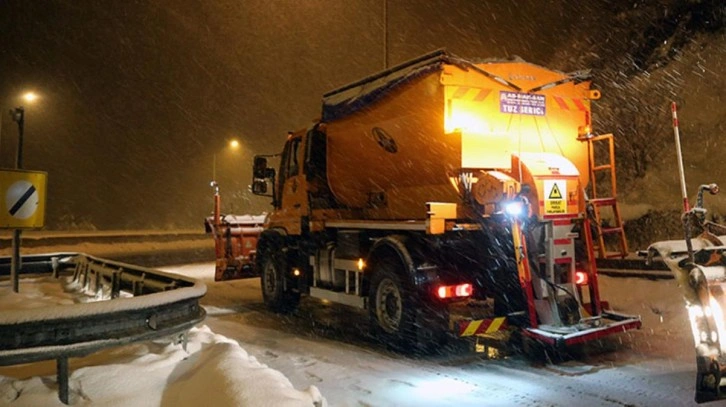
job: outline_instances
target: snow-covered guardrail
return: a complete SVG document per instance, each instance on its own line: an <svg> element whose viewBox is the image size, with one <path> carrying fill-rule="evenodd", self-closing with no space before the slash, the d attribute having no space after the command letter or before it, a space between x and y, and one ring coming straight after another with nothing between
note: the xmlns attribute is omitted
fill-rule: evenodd
<svg viewBox="0 0 726 407"><path fill-rule="evenodd" d="M206 286L201 282L156 270L119 262L106 260L78 253L57 253L22 257L24 267L31 267L37 273L52 273L57 276L73 273L70 283L78 289L93 292L97 301L45 308L0 313L0 365L9 365L56 359L59 388L59 397L63 403L68 403L68 358L83 356L103 348L164 337L173 337L179 343L185 344L185 334L192 327L204 319L205 312L198 302L206 291Z"/></svg>
<svg viewBox="0 0 726 407"><path fill-rule="evenodd" d="M69 231L65 232L57 231L25 231L22 236L22 247L43 247L65 245L74 245L85 242L114 244L121 242L156 242L179 241L194 239L210 239L203 229L201 230L150 230L128 231ZM12 241L12 235L0 230L0 245L9 246Z"/></svg>
<svg viewBox="0 0 726 407"><path fill-rule="evenodd" d="M23 233L20 251L23 256L39 253L62 252L84 252L99 257L132 264L139 264L149 267L156 267L174 264L214 261L214 240L203 231L154 231L103 231L75 232L31 231ZM0 256L11 256L11 236L0 232ZM9 263L10 257L0 257L0 277L10 269ZM29 262L25 261L17 274L33 273L26 266ZM7 267L2 263L7 261Z"/></svg>

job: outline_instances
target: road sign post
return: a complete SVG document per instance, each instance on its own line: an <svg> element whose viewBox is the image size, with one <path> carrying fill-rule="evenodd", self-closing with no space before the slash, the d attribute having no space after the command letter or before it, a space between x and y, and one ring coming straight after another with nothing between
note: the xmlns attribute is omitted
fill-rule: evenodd
<svg viewBox="0 0 726 407"><path fill-rule="evenodd" d="M21 243L21 230L16 228L13 232L11 267L11 278L14 292L19 292L19 271L21 267L20 247ZM22 169L23 142L24 128L24 108L21 106L10 111L11 116L18 126L18 137L17 154L15 166L16 169Z"/></svg>
<svg viewBox="0 0 726 407"><path fill-rule="evenodd" d="M11 118L18 124L18 138L17 153L15 165L15 171L0 171L0 189L5 195L6 211L1 211L0 222L0 228L13 228L13 233L11 267L11 279L14 292L19 292L19 272L22 267L20 253L21 238L22 228L38 228L43 226L44 220L46 173L35 171L22 171L23 165L23 145L25 114L25 109L21 106L10 110ZM31 98L26 100L31 101L34 96L30 93Z"/></svg>

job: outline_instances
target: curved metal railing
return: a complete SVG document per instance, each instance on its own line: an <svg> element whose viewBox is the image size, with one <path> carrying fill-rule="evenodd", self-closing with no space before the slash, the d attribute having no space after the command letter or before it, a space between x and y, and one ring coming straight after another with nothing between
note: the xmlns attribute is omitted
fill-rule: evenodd
<svg viewBox="0 0 726 407"><path fill-rule="evenodd" d="M94 294L98 301L58 306L48 309L34 309L0 313L0 365L9 365L56 359L58 369L59 397L63 403L68 403L68 358L83 356L104 348L157 338L172 337L179 343L186 344L186 332L205 318L205 312L198 302L206 291L206 286L198 281L169 273L134 265L102 259L79 253L57 253L22 257L23 269L38 274L64 275L72 286ZM0 269L4 263L0 261Z"/></svg>

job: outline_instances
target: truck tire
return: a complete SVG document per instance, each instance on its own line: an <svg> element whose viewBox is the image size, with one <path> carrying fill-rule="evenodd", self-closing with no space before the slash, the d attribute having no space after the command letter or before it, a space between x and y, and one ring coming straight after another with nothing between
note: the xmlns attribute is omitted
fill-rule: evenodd
<svg viewBox="0 0 726 407"><path fill-rule="evenodd" d="M400 266L397 261L390 259L384 259L372 277L369 296L369 309L373 331L376 338L394 350L399 351L410 350L416 346L415 313L412 297L412 290L407 287L397 270Z"/></svg>
<svg viewBox="0 0 726 407"><path fill-rule="evenodd" d="M286 286L285 277L287 270L287 263L285 254L282 251L281 245L276 242L266 242L261 251L257 255L257 261L260 266L261 280L261 286L264 304L271 310L280 313L288 313L294 311L299 304L300 298L300 294L289 290Z"/></svg>

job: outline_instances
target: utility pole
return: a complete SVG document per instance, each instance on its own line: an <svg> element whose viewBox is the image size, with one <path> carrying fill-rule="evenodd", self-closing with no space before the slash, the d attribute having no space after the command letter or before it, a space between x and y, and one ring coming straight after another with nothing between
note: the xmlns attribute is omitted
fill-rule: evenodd
<svg viewBox="0 0 726 407"><path fill-rule="evenodd" d="M388 68L388 32L387 28L388 24L388 0L383 0L383 60L384 70Z"/></svg>
<svg viewBox="0 0 726 407"><path fill-rule="evenodd" d="M21 229L13 229L11 268L11 278L14 292L19 293L19 273L22 266L20 254L21 238ZM22 169L23 165L23 145L24 123L24 108L21 106L10 110L10 114L12 118L18 125L18 142L15 169Z"/></svg>

